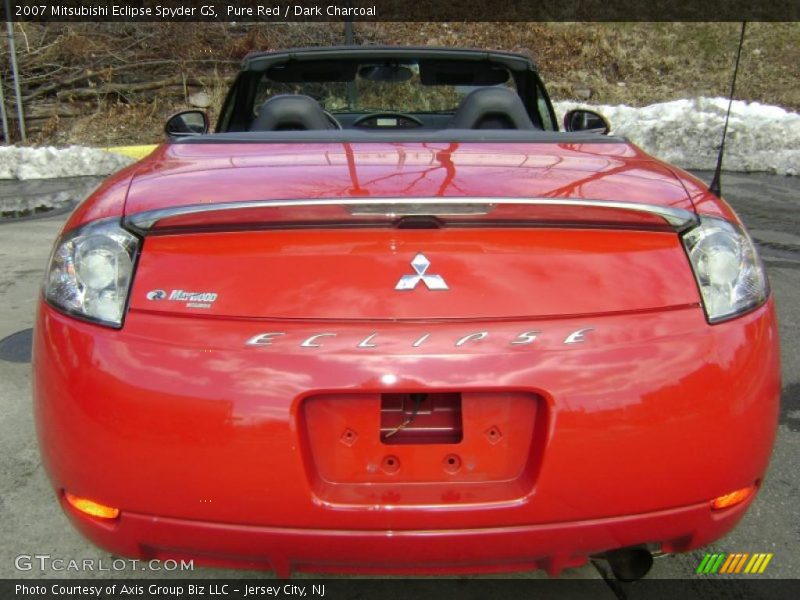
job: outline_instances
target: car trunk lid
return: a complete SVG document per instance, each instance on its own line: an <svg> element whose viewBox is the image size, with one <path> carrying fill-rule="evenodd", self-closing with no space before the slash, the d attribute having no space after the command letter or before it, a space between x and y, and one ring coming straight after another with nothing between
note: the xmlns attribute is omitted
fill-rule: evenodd
<svg viewBox="0 0 800 600"><path fill-rule="evenodd" d="M132 182L126 202L126 216L158 209L237 202L296 199L458 197L520 198L543 197L645 202L651 205L694 210L683 186L669 168L628 143L573 144L535 143L420 143L190 144L164 145L142 164Z"/></svg>
<svg viewBox="0 0 800 600"><path fill-rule="evenodd" d="M307 229L174 234L148 237L138 265L130 306L135 310L237 317L296 319L467 319L579 315L660 309L699 303L698 292L677 235L662 231L544 228L444 228L432 230L373 229Z"/></svg>
<svg viewBox="0 0 800 600"><path fill-rule="evenodd" d="M476 148L440 150L377 143L380 148L356 148L350 163L330 145L315 152L307 147L256 152L250 145L224 159L209 155L198 163L163 152L161 169L146 171L133 182L127 205L128 223L146 236L130 302L131 310L241 318L376 320L537 318L665 309L699 304L698 293L676 229L687 226L694 216L684 190L669 172L628 145L602 145L602 153L543 145L536 155L530 147L493 146L481 153ZM205 146L183 146L178 152L209 152Z"/></svg>

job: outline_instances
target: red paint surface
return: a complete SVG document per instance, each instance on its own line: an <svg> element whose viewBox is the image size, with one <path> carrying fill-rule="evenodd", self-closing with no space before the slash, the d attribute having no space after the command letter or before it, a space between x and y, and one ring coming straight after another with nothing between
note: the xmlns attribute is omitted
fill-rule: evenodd
<svg viewBox="0 0 800 600"><path fill-rule="evenodd" d="M400 530L453 530L577 522L672 509L702 503L764 477L776 426L779 389L777 340L772 303L733 322L708 327L699 307L663 312L535 322L393 324L385 333L393 341L386 350L368 351L354 347L373 330L373 324L340 324L339 344L317 350L297 347L298 341L321 328L319 323L169 317L131 312L122 333L78 322L42 306L35 341L35 386L36 412L44 459L55 487L139 514L233 525L371 531ZM353 490L354 483L321 482L302 420L304 397L344 390L369 394L390 391L530 392L543 398L548 428L535 428L537 451L534 486L529 479L512 493L507 482L441 480L430 489L420 505L413 490L387 476L376 489ZM243 341L258 332L279 329L286 331L286 344L260 348L244 347ZM701 520L681 523L682 535L706 536L715 519L710 511ZM561 343L568 332L585 324L596 327L589 342L571 347ZM476 327L491 329L491 337L455 350L453 340ZM546 333L530 347L509 346L508 339L534 326ZM550 554L582 552L581 539L565 533ZM407 348L421 330L433 331L435 340L426 350ZM652 529L634 527L627 535L638 542L659 540ZM356 425L359 436L379 436L379 432ZM482 557L493 563L493 546L484 546ZM175 539L172 547L201 548L197 545ZM393 385L383 384L388 373L397 379ZM377 413L361 416L379 423ZM497 419L500 430L512 425ZM303 562L302 552L291 559Z"/></svg>
<svg viewBox="0 0 800 600"><path fill-rule="evenodd" d="M675 233L548 228L403 230L387 228L370 230L317 230L208 233L147 237L131 295L131 309L216 316L345 319L411 319L535 317L590 314L697 305L700 297L682 245ZM394 288L402 275L415 273L410 262L421 251L430 261L429 273L443 276L450 290L430 292L421 281L414 290L398 292ZM193 308L185 302L147 300L147 293L155 289L218 293L210 308Z"/></svg>
<svg viewBox="0 0 800 600"><path fill-rule="evenodd" d="M730 210L699 187L695 178L653 158L631 144L535 144L463 143L459 144L403 143L331 144L165 144L133 166L111 177L107 185L121 190L119 194L99 191L74 213L64 229L70 229L95 218L191 204L273 199L370 197L532 197L577 198L642 202L692 210L695 202L710 214L726 214Z"/></svg>
<svg viewBox="0 0 800 600"><path fill-rule="evenodd" d="M216 564L262 566L286 574L290 568L431 572L542 567L553 573L607 549L658 542L668 551L687 550L714 541L736 524L747 505L712 514L709 500L763 479L775 434L780 386L777 331L772 301L740 318L712 326L706 322L689 265L676 234L666 231L564 228L502 229L245 231L153 236L145 240L123 329L115 330L81 322L40 304L34 341L34 401L43 458L54 487L122 509L121 518L107 524L67 511L82 533L116 554L146 557L188 556ZM222 201L361 196L535 196L621 200L659 204L732 216L725 204L701 192L695 183L629 145L463 144L314 144L306 145L166 146L110 182L76 211L66 228L97 218L177 205ZM392 445L380 443L381 393L461 394L463 426L461 442ZM452 288L449 292L394 292L394 284L420 250ZM207 309L145 299L151 289L218 293ZM265 332L278 333L269 345L247 346L245 341ZM565 344L571 333L590 329L582 343ZM388 455L398 459L400 468L379 469ZM301 342L322 333L318 347L302 348ZM351 444L341 442L347 429L357 434ZM460 468L445 468L451 455L458 457ZM485 434L493 428L503 437L496 443ZM536 331L531 344L512 343Z"/></svg>
<svg viewBox="0 0 800 600"><path fill-rule="evenodd" d="M585 198L639 201L691 209L691 204L681 183L666 166L626 144L511 144L485 143L439 144L361 143L357 144L280 144L172 145L144 160L133 181L125 211L129 214L166 206L268 199L365 197L461 196ZM348 151L352 152L353 162L348 169Z"/></svg>

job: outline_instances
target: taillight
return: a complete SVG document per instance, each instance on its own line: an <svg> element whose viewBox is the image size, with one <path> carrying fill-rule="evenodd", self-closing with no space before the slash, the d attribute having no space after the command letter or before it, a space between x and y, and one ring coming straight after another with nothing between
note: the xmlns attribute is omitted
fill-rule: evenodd
<svg viewBox="0 0 800 600"><path fill-rule="evenodd" d="M699 225L683 235L683 242L690 260L702 297L707 319L712 323L726 320L746 312L763 303L768 295L768 283L763 267L751 239L742 229L723 219L701 216Z"/></svg>
<svg viewBox="0 0 800 600"><path fill-rule="evenodd" d="M44 295L48 302L62 310L107 326L121 327L133 271L134 261L139 242L137 237L120 227L118 219L95 222L64 234L57 241L50 259L44 287Z"/></svg>

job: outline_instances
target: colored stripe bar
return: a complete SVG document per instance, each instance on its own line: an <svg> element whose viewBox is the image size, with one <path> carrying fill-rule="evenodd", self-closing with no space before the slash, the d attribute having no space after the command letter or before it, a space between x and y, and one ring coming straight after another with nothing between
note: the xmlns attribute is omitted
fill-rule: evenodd
<svg viewBox="0 0 800 600"><path fill-rule="evenodd" d="M706 566L710 559L710 554L706 553L696 571L697 575L705 572L704 570Z"/></svg>
<svg viewBox="0 0 800 600"><path fill-rule="evenodd" d="M727 558L724 563L720 571L722 573L727 573L731 571L729 569L733 566L735 554L728 554Z"/></svg>
<svg viewBox="0 0 800 600"><path fill-rule="evenodd" d="M769 563L774 555L773 553L768 553L765 558L765 559L762 563L758 573L763 573Z"/></svg>
<svg viewBox="0 0 800 600"><path fill-rule="evenodd" d="M735 573L740 573L747 559L750 555L748 553L744 553L741 557L740 561L739 561L735 570Z"/></svg>
<svg viewBox="0 0 800 600"><path fill-rule="evenodd" d="M726 556L723 552L719 556L711 571L711 573L716 573L722 564Z"/></svg>
<svg viewBox="0 0 800 600"><path fill-rule="evenodd" d="M712 568L717 559L718 555L719 554L713 553L715 554L711 554L708 562L705 567L703 571L704 575L710 573Z"/></svg>
<svg viewBox="0 0 800 600"><path fill-rule="evenodd" d="M724 573L732 573L736 567L739 561L741 555L736 553L732 553L728 555L729 559L725 564L725 566L721 572Z"/></svg>
<svg viewBox="0 0 800 600"><path fill-rule="evenodd" d="M734 553L731 555L733 559L729 568L726 573L733 573L739 564L742 556L741 553Z"/></svg>
<svg viewBox="0 0 800 600"><path fill-rule="evenodd" d="M749 573L755 568L756 568L763 558L763 554L753 554L751 559L744 570L745 574Z"/></svg>
<svg viewBox="0 0 800 600"><path fill-rule="evenodd" d="M696 574L758 574L763 573L774 555L773 553L706 553L698 566L696 570Z"/></svg>

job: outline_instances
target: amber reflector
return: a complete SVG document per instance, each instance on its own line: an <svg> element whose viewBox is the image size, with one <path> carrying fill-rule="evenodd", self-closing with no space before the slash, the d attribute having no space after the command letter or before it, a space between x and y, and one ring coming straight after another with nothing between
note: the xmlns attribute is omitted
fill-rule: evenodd
<svg viewBox="0 0 800 600"><path fill-rule="evenodd" d="M113 519L118 517L119 513L119 509L107 506L85 498L80 498L65 491L65 498L75 509L90 516L107 519Z"/></svg>
<svg viewBox="0 0 800 600"><path fill-rule="evenodd" d="M742 502L751 496L755 490L755 486L749 486L718 497L711 502L711 508L717 510L727 508L733 506Z"/></svg>

